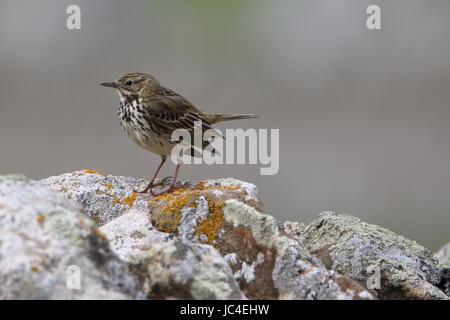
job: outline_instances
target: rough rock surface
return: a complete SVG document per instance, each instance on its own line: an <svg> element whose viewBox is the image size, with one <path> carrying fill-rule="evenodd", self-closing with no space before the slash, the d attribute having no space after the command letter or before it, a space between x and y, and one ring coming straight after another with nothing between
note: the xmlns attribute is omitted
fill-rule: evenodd
<svg viewBox="0 0 450 320"><path fill-rule="evenodd" d="M126 213L132 208L139 210L146 210L147 206L147 200L151 199L151 196L140 196L138 200L137 194L133 190L141 190L146 186L147 182L143 179L138 179L126 177L120 177L105 175L99 172L90 170L83 170L58 176L50 177L41 181L41 184L47 186L53 190L63 193L67 199L83 207L84 213L93 219L98 225L102 225L115 218Z"/></svg>
<svg viewBox="0 0 450 320"><path fill-rule="evenodd" d="M0 177L0 299L133 299L142 297L138 277L129 271L129 266L117 259L110 249L106 239L97 228L94 222L79 211L78 206L69 203L60 195L41 186L36 182L28 181L22 176L9 175ZM80 286L78 291L77 279L69 276L75 275L80 270ZM68 286L74 290L69 290L66 284L69 279L74 279Z"/></svg>
<svg viewBox="0 0 450 320"><path fill-rule="evenodd" d="M305 244L309 251L318 257L330 268L364 285L379 267L381 288L371 292L380 298L411 299L447 299L445 293L439 288L442 278L441 268L431 252L413 241L384 228L366 223L357 218L347 215L340 215L330 212L324 212L308 226L297 233L298 238Z"/></svg>
<svg viewBox="0 0 450 320"><path fill-rule="evenodd" d="M450 267L450 243L448 243L440 248L440 250L435 254L435 258L438 259L439 263L440 263L449 267Z"/></svg>
<svg viewBox="0 0 450 320"><path fill-rule="evenodd" d="M229 178L196 182L179 181L180 189L170 194L154 197L133 192L146 186L146 180L105 175L91 170L84 170L44 179L37 183L20 176L8 176L0 179L0 283L7 283L0 290L0 298L96 298L115 299L138 298L161 299L370 299L378 298L445 299L448 286L445 269L437 263L430 252L416 243L385 229L365 223L354 217L323 212L310 226L295 221L282 223L264 212L256 187L252 184ZM66 268L72 264L79 265L83 275L82 291L66 289ZM375 266L379 266L381 273L381 289L370 289L368 281Z"/></svg>
<svg viewBox="0 0 450 320"><path fill-rule="evenodd" d="M245 299L235 280L231 269L225 260L213 247L176 239L172 234L161 232L153 228L149 220L148 211L132 209L121 216L100 227L101 231L106 235L112 248L121 259L133 265L137 265L139 273L144 282L145 294L152 298L216 299Z"/></svg>
<svg viewBox="0 0 450 320"><path fill-rule="evenodd" d="M262 207L255 185L229 178L193 183L180 183L182 188L171 194L155 197L133 193L134 189L142 188L145 184L143 180L107 176L91 171L80 171L46 179L41 183L63 193L68 198L85 207L86 213L95 219L109 240L112 248L120 258L130 263L155 265L142 273L150 285L148 296L166 296L181 297L176 292L183 292L183 297L199 297L198 292L202 292L202 297L221 298L278 299L371 299L372 295L359 284L324 267L322 262L308 252L296 238L288 235L280 228L281 224L271 216L262 213ZM159 269L160 261L175 261L176 255L168 253L175 244L185 247L190 256L201 251L207 259L196 260L197 270L189 275L181 272L182 267ZM180 286L181 282L209 275L210 279L200 279L204 286L201 290ZM214 269L220 268L222 292L211 292L212 284L219 281L211 275L219 272ZM191 257L179 258L185 269L193 263ZM155 278L159 281L155 287ZM226 261L226 268L221 261Z"/></svg>
<svg viewBox="0 0 450 320"><path fill-rule="evenodd" d="M245 298L233 276L232 270L222 256L212 247L208 245L194 244L188 241L179 239L175 239L164 243L156 243L149 248L148 251L142 251L140 258L140 268L145 279L145 283L149 290L148 296L155 299L169 298L192 299L245 299Z"/></svg>
<svg viewBox="0 0 450 320"><path fill-rule="evenodd" d="M440 250L435 254L435 258L443 265L443 268L441 272L441 281L440 285L444 291L449 297L450 295L450 243L449 243L440 248Z"/></svg>

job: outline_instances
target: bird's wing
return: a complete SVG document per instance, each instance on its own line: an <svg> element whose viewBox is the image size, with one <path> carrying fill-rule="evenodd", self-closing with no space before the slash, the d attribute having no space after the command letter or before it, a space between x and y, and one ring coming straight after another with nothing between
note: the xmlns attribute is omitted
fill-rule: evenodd
<svg viewBox="0 0 450 320"><path fill-rule="evenodd" d="M212 125L207 121L205 119L202 112L195 108L188 100L172 91L168 89L164 88L164 92L160 94L152 96L145 104L148 117L155 127L155 130L164 136L170 139L173 131L177 129L185 129L190 131L192 138L195 134L194 129L197 121L201 121L202 127L202 133L209 129L214 129Z"/></svg>

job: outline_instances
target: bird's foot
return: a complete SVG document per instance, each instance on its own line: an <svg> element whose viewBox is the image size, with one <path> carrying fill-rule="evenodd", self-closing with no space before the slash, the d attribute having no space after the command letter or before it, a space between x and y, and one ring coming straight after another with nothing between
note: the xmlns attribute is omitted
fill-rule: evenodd
<svg viewBox="0 0 450 320"><path fill-rule="evenodd" d="M153 197L155 197L163 195L172 193L177 190L183 189L183 186L177 186L174 184L172 184L169 188L160 192L155 192L152 190L149 192L151 193Z"/></svg>
<svg viewBox="0 0 450 320"><path fill-rule="evenodd" d="M141 191L134 190L132 191L136 193L143 194L149 193L153 194L152 189L156 187L158 187L164 185L167 180L173 178L172 176L168 176L163 179L158 183L154 184L153 182L149 183L145 189Z"/></svg>

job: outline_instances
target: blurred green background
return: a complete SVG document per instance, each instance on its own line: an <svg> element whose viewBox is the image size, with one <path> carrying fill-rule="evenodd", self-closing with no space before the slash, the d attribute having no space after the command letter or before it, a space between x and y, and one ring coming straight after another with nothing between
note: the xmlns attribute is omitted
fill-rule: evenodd
<svg viewBox="0 0 450 320"><path fill-rule="evenodd" d="M0 0L0 173L19 172L34 178L41 178L83 168L95 169L109 174L150 178L160 158L138 148L123 134L116 116L117 94L100 86L98 82L111 81L128 72L148 72L156 76L163 84L185 96L201 109L214 113L259 113L263 118L219 125L221 129L235 127L280 128L280 172L274 176L259 176L259 166L235 165L213 166L185 166L180 173L183 178L196 179L231 176L257 184L267 212L279 219L309 222L325 209L348 213L412 238L433 250L449 241L450 203L450 1L401 0L391 1L331 0L286 1L253 0L69 1L54 0L32 1ZM382 31L370 31L365 28L366 9L369 4L380 4L382 11ZM66 7L72 4L80 5L82 12L82 28L79 32L66 30ZM172 174L173 166L168 166L161 176Z"/></svg>

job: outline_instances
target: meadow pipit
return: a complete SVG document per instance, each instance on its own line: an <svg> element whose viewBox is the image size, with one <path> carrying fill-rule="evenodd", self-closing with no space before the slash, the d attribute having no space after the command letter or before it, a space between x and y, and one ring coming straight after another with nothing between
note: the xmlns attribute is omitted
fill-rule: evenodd
<svg viewBox="0 0 450 320"><path fill-rule="evenodd" d="M186 129L193 132L196 121L202 121L202 131L212 129L215 123L232 120L256 118L258 116L251 114L210 114L202 112L195 107L185 98L173 91L162 86L152 75L141 73L131 73L121 77L115 82L100 83L104 86L117 89L120 99L118 114L122 127L130 139L143 148L161 156L161 162L146 188L139 193L146 193L150 191L153 195L157 195L151 189L159 185L154 182L160 170L177 142L171 140L172 132L177 129ZM175 188L177 178L181 164L177 164L173 181L169 189L158 194L172 192Z"/></svg>

